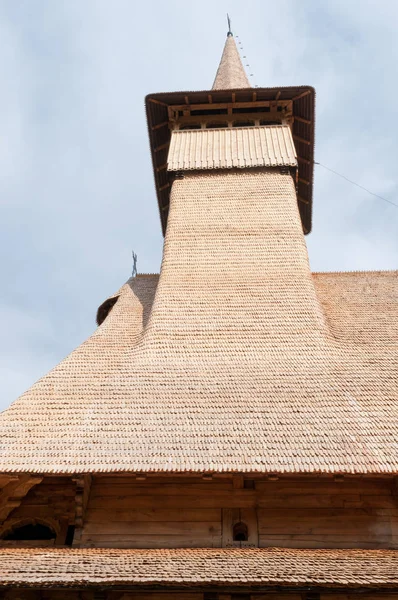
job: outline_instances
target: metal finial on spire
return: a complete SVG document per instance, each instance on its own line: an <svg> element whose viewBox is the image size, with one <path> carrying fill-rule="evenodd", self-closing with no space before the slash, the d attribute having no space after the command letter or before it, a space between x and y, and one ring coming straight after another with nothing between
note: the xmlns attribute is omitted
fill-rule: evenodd
<svg viewBox="0 0 398 600"><path fill-rule="evenodd" d="M233 34L231 30L231 20L229 14L227 13L228 30L227 36L229 37L234 35Z"/></svg>
<svg viewBox="0 0 398 600"><path fill-rule="evenodd" d="M132 277L135 277L137 274L137 255L133 250L132 252L133 266L132 273Z"/></svg>
<svg viewBox="0 0 398 600"><path fill-rule="evenodd" d="M213 90L220 89L224 90L227 89L250 88L250 83L244 69L234 35L231 29L231 20L229 14L227 14L228 29L228 33L225 41L223 53L221 59L213 85Z"/></svg>

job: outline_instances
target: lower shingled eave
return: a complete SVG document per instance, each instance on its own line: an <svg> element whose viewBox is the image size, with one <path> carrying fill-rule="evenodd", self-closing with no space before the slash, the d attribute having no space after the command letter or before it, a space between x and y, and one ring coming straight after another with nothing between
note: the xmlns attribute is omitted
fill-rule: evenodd
<svg viewBox="0 0 398 600"><path fill-rule="evenodd" d="M398 550L361 550L357 549L313 550L275 548L165 549L148 550L126 549L53 549L1 548L0 553L0 587L69 587L94 586L111 587L128 586L145 588L162 586L170 588L189 587L247 587L260 589L276 587L297 588L308 586L313 588L354 589L398 589Z"/></svg>

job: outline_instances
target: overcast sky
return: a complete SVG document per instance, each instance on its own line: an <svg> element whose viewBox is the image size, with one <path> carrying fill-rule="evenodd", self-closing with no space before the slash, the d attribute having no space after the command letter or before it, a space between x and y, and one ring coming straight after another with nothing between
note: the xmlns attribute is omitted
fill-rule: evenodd
<svg viewBox="0 0 398 600"><path fill-rule="evenodd" d="M149 92L210 89L225 41L227 9L231 15L233 28L243 46L254 84L265 86L311 84L317 90L316 159L398 204L397 166L398 150L397 122L398 2L394 0L287 0L278 3L261 0L148 1L141 4L132 0L0 0L0 184L1 188L0 249L1 288L0 307L0 408L5 407L94 331L97 305L118 289L131 273L131 249L137 251L139 272L159 272L162 242L145 122L144 97ZM398 263L398 209L371 196L317 166L315 174L313 231L307 239L312 269L316 271L397 269Z"/></svg>

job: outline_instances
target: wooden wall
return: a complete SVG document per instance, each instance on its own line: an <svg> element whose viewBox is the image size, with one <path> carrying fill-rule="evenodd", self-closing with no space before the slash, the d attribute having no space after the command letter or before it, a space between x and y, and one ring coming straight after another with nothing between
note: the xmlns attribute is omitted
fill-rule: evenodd
<svg viewBox="0 0 398 600"><path fill-rule="evenodd" d="M367 479L345 478L340 483L331 478L282 478L276 481L262 480L255 481L255 489L245 489L229 478L204 481L200 478L161 478L149 477L142 482L130 477L97 477L93 478L81 541L83 546L131 548L182 547L221 547L231 532L223 530L223 516L232 513L225 509L241 509L244 516L246 509L254 509L257 520L259 546L318 548L389 548L398 547L398 511L392 479Z"/></svg>
<svg viewBox="0 0 398 600"><path fill-rule="evenodd" d="M81 542L83 546L144 548L195 547L221 547L221 508L232 487L231 482L204 482L200 479L182 479L178 480L152 479L140 482L127 478L98 477L93 481L85 519Z"/></svg>

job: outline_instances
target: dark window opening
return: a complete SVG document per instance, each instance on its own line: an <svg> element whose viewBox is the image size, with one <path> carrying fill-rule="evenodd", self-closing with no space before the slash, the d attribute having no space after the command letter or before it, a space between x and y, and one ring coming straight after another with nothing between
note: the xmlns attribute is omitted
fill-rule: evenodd
<svg viewBox="0 0 398 600"><path fill-rule="evenodd" d="M181 125L179 128L180 132L182 130L194 130L201 129L201 125L197 123L192 123L194 124Z"/></svg>
<svg viewBox="0 0 398 600"><path fill-rule="evenodd" d="M219 123L213 122L215 123L208 123L207 125L207 129L218 128L224 128L228 127L228 124L224 122L223 123Z"/></svg>
<svg viewBox="0 0 398 600"><path fill-rule="evenodd" d="M254 126L254 121L237 121L233 123L233 127L249 127Z"/></svg>
<svg viewBox="0 0 398 600"><path fill-rule="evenodd" d="M40 524L28 524L16 528L7 533L2 539L8 541L47 540L51 540L56 538L56 534L50 527Z"/></svg>
<svg viewBox="0 0 398 600"><path fill-rule="evenodd" d="M248 529L246 524L242 522L239 522L234 525L233 530L233 540L238 542L247 541L248 541Z"/></svg>
<svg viewBox="0 0 398 600"><path fill-rule="evenodd" d="M249 108L245 107L246 108L233 108L232 111L233 114L262 113L266 112L270 112L270 107L253 107Z"/></svg>
<svg viewBox="0 0 398 600"><path fill-rule="evenodd" d="M73 525L69 525L68 527L66 536L65 541L65 545L70 546L72 546L74 537L75 530L75 526Z"/></svg>
<svg viewBox="0 0 398 600"><path fill-rule="evenodd" d="M277 125L281 125L281 121L276 121L260 120L260 125L263 126Z"/></svg>
<svg viewBox="0 0 398 600"><path fill-rule="evenodd" d="M228 110L226 109L210 109L206 110L192 110L191 113L192 116L200 116L213 115L224 114L228 114Z"/></svg>

